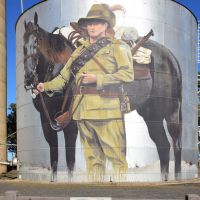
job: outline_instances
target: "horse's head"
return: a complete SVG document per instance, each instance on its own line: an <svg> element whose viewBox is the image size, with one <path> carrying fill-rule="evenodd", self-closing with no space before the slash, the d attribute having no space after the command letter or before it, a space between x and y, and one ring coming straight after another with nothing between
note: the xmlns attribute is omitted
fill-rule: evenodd
<svg viewBox="0 0 200 200"><path fill-rule="evenodd" d="M24 23L25 28L24 39L24 73L25 71L24 80L24 85L25 89L29 89L34 83L35 85L37 81L36 68L38 63L39 57L38 43L39 39L39 27L37 23L38 22L38 18L37 13L35 13L34 22L35 23L31 22L26 23L26 20Z"/></svg>
<svg viewBox="0 0 200 200"><path fill-rule="evenodd" d="M61 34L56 34L50 33L41 28L38 24L38 17L36 12L35 14L33 22L24 23L25 27L24 40L24 72L25 70L24 85L25 89L29 89L34 86L38 83L38 76L41 72L45 75L43 77L49 76L43 73L48 73L49 69L40 69L43 68L48 68L49 65L53 66L53 73L56 66L64 65L68 60L72 53L74 49L72 43L68 40ZM45 61L46 65L38 64L41 60L41 57ZM40 81L46 81L50 79L45 79L45 80L40 77Z"/></svg>
<svg viewBox="0 0 200 200"><path fill-rule="evenodd" d="M23 37L24 41L24 47L23 45L24 51L24 73L25 71L24 80L24 85L25 89L29 89L38 83L38 75L36 70L37 70L39 60L41 57L49 57L47 56L48 52L48 49L50 49L49 44L49 33L43 29L38 25L38 17L37 13L35 13L34 20L34 22L29 21L28 23L24 22L25 32Z"/></svg>

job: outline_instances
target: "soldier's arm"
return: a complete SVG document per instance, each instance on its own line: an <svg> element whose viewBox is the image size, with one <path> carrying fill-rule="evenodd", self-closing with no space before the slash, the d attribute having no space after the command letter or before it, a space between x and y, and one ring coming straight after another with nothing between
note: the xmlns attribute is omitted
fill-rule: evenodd
<svg viewBox="0 0 200 200"><path fill-rule="evenodd" d="M48 82L45 82L44 85L44 90L46 91L53 90L51 91L55 90L59 90L63 89L63 88L68 81L69 81L71 73L70 72L71 65L75 59L80 53L80 52L83 47L81 46L77 48L73 53L70 58L67 62L66 64L60 72L57 77L56 77L52 80Z"/></svg>
<svg viewBox="0 0 200 200"><path fill-rule="evenodd" d="M134 73L133 66L132 56L130 48L125 44L121 43L123 44L116 44L114 48L114 56L116 60L117 68L116 72L112 74L108 74L102 75L103 74L97 75L97 88L99 89L103 89L104 86L112 84L116 84L122 82L129 82L133 81L134 77Z"/></svg>
<svg viewBox="0 0 200 200"><path fill-rule="evenodd" d="M45 82L44 85L44 90L46 91L53 90L51 91L57 90L61 90L69 80L70 76L70 67L72 63L73 59L72 57L71 57L63 68L60 72L57 77L56 77L52 80L48 82Z"/></svg>

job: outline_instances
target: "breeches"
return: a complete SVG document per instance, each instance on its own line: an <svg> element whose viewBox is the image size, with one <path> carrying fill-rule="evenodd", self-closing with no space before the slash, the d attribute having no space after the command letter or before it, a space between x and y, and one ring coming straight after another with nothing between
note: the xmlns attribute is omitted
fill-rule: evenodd
<svg viewBox="0 0 200 200"><path fill-rule="evenodd" d="M113 169L115 174L124 174L127 172L126 149L126 138L124 126L124 122L120 119L114 120L97 121L95 120L84 120L78 121L78 126L80 134L81 141L84 149L84 153L86 161L87 175L94 174L105 175L106 161L107 160L111 161Z"/></svg>

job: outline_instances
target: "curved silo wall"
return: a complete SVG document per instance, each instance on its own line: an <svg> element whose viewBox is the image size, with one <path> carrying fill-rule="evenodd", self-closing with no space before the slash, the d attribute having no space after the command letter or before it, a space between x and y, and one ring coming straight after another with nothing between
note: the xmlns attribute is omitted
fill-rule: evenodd
<svg viewBox="0 0 200 200"><path fill-rule="evenodd" d="M122 179L116 179L118 181L158 181L167 179L167 170L169 166L169 174L168 179L172 180L176 178L181 179L193 178L197 176L197 109L196 77L197 77L196 47L197 41L197 23L195 18L190 11L181 5L171 0L130 0L126 2L122 1L116 2L125 8L126 12L116 11L117 21L115 29L116 37L121 37L121 31L126 31L128 27L134 27L138 32L139 36L143 36L147 34L151 28L154 32L154 36L150 38L153 42L145 47L152 50L152 59L153 67L145 66L150 69L150 75L147 76L149 70L145 71L146 76L140 79L136 78L136 85L132 93L129 90L129 95L140 97L139 100L146 100L139 108L125 115L126 141L126 160L128 165L128 169ZM67 136L61 131L57 133L51 130L47 131L49 122L46 120L43 108L38 112L30 94L24 87L24 65L30 67L34 52L24 52L24 44L31 50L32 46L28 45L31 39L24 39L25 27L31 30L27 23L34 20L35 11L38 16L38 21L35 19L40 27L50 33L57 27L61 28L60 32L65 35L65 30L64 26L69 27L70 23L76 21L80 18L86 16L88 10L97 1L81 1L49 0L35 6L24 13L19 19L16 26L17 42L17 96L18 154L20 162L20 176L22 179L41 180L51 180L52 176L59 181L72 181L76 182L89 181L86 172L86 167L83 147L78 134L76 142L75 164L73 173L67 173L66 159L65 152L65 139ZM112 165L109 159L104 164L106 167L106 172L101 181L115 180L117 176L112 170ZM141 85L145 86L140 91L152 91L145 96L144 93L137 94L138 89ZM114 0L109 0L104 3L110 5L117 4ZM50 109L55 106L54 102L50 100ZM50 151L49 144L53 146ZM42 130L41 122L44 125ZM176 167L176 174L173 172ZM73 160L73 156L68 158ZM174 157L174 149L176 153Z"/></svg>
<svg viewBox="0 0 200 200"><path fill-rule="evenodd" d="M0 88L1 92L0 103L0 161L1 161L5 162L7 159L7 149L5 144L7 143L7 139L6 122L6 38L5 19L5 2L6 1L2 0L0 2L0 29L1 27L0 34ZM0 163L0 173L6 172L7 168L6 165L1 165Z"/></svg>

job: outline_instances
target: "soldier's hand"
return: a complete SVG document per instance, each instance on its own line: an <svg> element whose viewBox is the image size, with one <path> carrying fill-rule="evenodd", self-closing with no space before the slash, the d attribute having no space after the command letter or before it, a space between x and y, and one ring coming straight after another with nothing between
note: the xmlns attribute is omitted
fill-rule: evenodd
<svg viewBox="0 0 200 200"><path fill-rule="evenodd" d="M37 86L37 90L40 92L44 92L44 84L43 83L39 83Z"/></svg>
<svg viewBox="0 0 200 200"><path fill-rule="evenodd" d="M92 74L83 74L81 75L82 81L83 84L87 84L96 83L97 82L97 78L96 75Z"/></svg>

